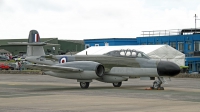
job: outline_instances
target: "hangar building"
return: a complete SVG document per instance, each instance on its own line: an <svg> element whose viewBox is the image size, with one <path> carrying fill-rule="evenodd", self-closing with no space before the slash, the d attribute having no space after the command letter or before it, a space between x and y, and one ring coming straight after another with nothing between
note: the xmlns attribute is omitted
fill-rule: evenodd
<svg viewBox="0 0 200 112"><path fill-rule="evenodd" d="M87 48L91 46L109 46L128 45L160 45L165 44L169 45L175 49L185 54L186 58L185 59L185 65L188 66L189 66L189 71L192 72L200 72L200 29L194 29L190 28L192 29L185 29L167 30L147 31L143 31L141 37L131 38L121 38L115 39L117 38L96 39L86 39L84 40L85 44L85 48Z"/></svg>
<svg viewBox="0 0 200 112"><path fill-rule="evenodd" d="M43 42L49 43L52 45L45 45L44 48L46 54L66 54L68 52L78 52L83 50L84 48L84 42L80 40L58 40L58 38L41 38L40 41ZM0 40L0 49L4 49L10 52L13 56L16 55L22 54L26 54L27 50L27 46L25 45L15 45L17 44L13 45L9 44L9 42L26 42L29 40L25 39L4 39Z"/></svg>

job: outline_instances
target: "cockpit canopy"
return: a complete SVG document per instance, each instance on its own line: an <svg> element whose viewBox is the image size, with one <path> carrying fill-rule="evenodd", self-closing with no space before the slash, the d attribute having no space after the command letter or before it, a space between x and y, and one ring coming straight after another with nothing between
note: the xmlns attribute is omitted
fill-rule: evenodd
<svg viewBox="0 0 200 112"><path fill-rule="evenodd" d="M117 57L124 57L137 58L135 57L140 58L144 58L149 59L149 57L144 53L140 51L137 51L133 49L134 50L126 49L128 50L120 49L122 50L117 50L111 51L107 53L103 54L106 55Z"/></svg>

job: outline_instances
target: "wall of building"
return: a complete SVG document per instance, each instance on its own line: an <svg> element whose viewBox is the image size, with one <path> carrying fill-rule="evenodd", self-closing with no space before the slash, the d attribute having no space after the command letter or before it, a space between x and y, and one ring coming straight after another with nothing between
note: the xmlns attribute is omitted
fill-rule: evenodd
<svg viewBox="0 0 200 112"><path fill-rule="evenodd" d="M185 59L185 63L188 67L189 65L189 71L199 72L200 70L200 57L186 57Z"/></svg>
<svg viewBox="0 0 200 112"><path fill-rule="evenodd" d="M21 52L26 52L27 50L27 46L14 46L6 45L4 46L0 46L0 49L4 49L8 51L14 55L16 55L20 53Z"/></svg>
<svg viewBox="0 0 200 112"><path fill-rule="evenodd" d="M75 41L77 40L72 41L62 40L58 40L58 44L60 44L60 52L66 53L69 52L79 52L85 49L83 41L79 42L81 41Z"/></svg>
<svg viewBox="0 0 200 112"><path fill-rule="evenodd" d="M165 36L161 36L143 37L137 37L137 41L139 45L148 45L163 44L167 44L173 47L186 55L185 64L187 66L189 66L189 71L192 72L200 72L200 57L198 56L194 57L193 54L193 52L200 52L200 34L194 34L189 35L183 35Z"/></svg>
<svg viewBox="0 0 200 112"><path fill-rule="evenodd" d="M199 47L200 43L200 34L197 34L193 35L182 35L166 36L160 36L154 37L156 36L148 37L137 37L137 44L140 45L151 45L162 44L166 44L171 46L185 54L187 55L185 56L189 56L191 52L196 51L200 51ZM195 47L196 44L196 49ZM198 49L197 47L198 45Z"/></svg>
<svg viewBox="0 0 200 112"><path fill-rule="evenodd" d="M92 46L110 46L125 45L133 45L137 44L137 40L134 38L110 38L106 39L86 39L84 40L85 44L85 48Z"/></svg>

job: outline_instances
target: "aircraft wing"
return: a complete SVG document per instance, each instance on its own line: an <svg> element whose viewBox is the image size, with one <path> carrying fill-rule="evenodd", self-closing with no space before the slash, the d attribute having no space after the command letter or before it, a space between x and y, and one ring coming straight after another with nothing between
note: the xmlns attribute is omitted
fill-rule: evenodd
<svg viewBox="0 0 200 112"><path fill-rule="evenodd" d="M59 60L53 55L44 55L46 56L41 56L47 59L48 60L57 60L55 61Z"/></svg>
<svg viewBox="0 0 200 112"><path fill-rule="evenodd" d="M28 65L25 66L27 67L34 68L45 71L51 71L64 72L62 71L69 72L83 72L83 69L82 69L71 67L56 66L46 65L32 64Z"/></svg>

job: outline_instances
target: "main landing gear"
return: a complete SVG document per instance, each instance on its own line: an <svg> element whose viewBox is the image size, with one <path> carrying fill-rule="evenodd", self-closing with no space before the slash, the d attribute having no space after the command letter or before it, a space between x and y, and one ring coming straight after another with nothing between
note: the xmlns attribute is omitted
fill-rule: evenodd
<svg viewBox="0 0 200 112"><path fill-rule="evenodd" d="M161 87L161 85L164 81L163 77L156 77L159 79L153 82L153 87L150 88L154 89L159 90L164 90L164 87Z"/></svg>
<svg viewBox="0 0 200 112"><path fill-rule="evenodd" d="M90 83L91 82L80 82L80 87L83 89L87 89L89 87ZM122 82L116 82L118 83L113 83L113 86L116 87L120 87L122 84Z"/></svg>
<svg viewBox="0 0 200 112"><path fill-rule="evenodd" d="M122 82L116 82L118 83L113 83L113 86L116 87L120 87L122 84Z"/></svg>
<svg viewBox="0 0 200 112"><path fill-rule="evenodd" d="M80 82L80 87L83 89L87 89L89 87L90 83L91 82Z"/></svg>

